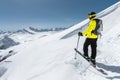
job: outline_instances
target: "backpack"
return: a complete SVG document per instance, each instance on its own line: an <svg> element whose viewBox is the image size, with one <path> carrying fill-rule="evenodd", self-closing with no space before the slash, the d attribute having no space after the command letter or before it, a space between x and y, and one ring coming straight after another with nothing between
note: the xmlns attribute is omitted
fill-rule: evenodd
<svg viewBox="0 0 120 80"><path fill-rule="evenodd" d="M91 32L97 35L102 35L101 32L102 30L103 32L103 24L101 19L94 19L96 22L96 26L95 30L94 30Z"/></svg>

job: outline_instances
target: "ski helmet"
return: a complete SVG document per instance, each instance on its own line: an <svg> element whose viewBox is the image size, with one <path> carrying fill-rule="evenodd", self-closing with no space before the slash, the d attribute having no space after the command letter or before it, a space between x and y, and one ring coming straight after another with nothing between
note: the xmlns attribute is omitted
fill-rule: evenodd
<svg viewBox="0 0 120 80"><path fill-rule="evenodd" d="M90 12L92 13L88 13L88 15L91 19L92 18L96 17L96 13L94 12Z"/></svg>

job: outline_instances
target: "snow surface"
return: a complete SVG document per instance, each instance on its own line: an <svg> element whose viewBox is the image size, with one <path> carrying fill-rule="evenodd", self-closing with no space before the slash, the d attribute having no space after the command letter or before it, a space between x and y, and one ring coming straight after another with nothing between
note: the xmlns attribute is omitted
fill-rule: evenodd
<svg viewBox="0 0 120 80"><path fill-rule="evenodd" d="M104 28L103 35L98 41L98 48L97 63L98 67L103 69L108 73L108 77L103 75L98 72L87 63L81 56L77 55L77 59L74 59L75 53L74 49L76 46L78 38L77 33L79 31L83 31L88 23L88 19L80 23L75 25L72 27L68 29L58 33L50 34L49 32L43 33L37 33L31 36L22 35L16 34L11 36L14 40L20 42L21 44L12 47L3 51L1 51L1 54L5 53L7 54L9 50L13 50L18 53L8 58L6 61L11 61L9 62L1 62L0 65L0 80L120 80L120 52L120 28L119 30L120 25L119 20L120 22L120 2L118 2L110 7L98 13L98 17L102 19L103 20ZM83 53L82 48L85 38L86 37L80 37L79 50ZM49 34L49 35L42 37L40 37L47 34Z"/></svg>

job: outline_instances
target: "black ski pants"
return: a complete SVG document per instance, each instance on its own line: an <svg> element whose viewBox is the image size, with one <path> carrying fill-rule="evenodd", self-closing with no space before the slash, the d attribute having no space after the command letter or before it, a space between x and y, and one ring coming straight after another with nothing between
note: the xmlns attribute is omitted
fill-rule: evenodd
<svg viewBox="0 0 120 80"><path fill-rule="evenodd" d="M96 58L97 51L96 53L97 45L97 39L86 38L83 48L84 54L86 56L88 56L88 47L91 46L91 58L94 59Z"/></svg>

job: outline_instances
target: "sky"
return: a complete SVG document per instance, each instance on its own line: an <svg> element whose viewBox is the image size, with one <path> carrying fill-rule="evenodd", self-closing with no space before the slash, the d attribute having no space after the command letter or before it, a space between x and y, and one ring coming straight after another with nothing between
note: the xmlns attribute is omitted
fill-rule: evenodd
<svg viewBox="0 0 120 80"><path fill-rule="evenodd" d="M78 23L86 19L89 12L93 11L97 13L103 10L119 1L120 0L0 0L0 30L7 31L11 30L15 30L29 27L42 28L51 28L62 27L66 27L66 28Z"/></svg>

